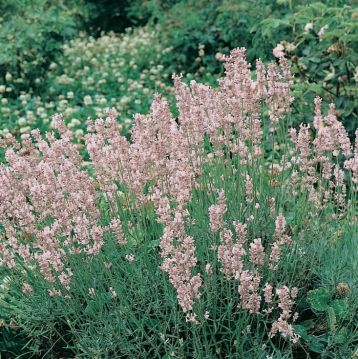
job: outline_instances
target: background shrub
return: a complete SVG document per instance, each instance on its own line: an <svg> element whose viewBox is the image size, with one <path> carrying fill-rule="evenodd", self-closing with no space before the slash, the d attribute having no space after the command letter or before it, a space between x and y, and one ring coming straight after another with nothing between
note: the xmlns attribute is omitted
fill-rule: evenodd
<svg viewBox="0 0 358 359"><path fill-rule="evenodd" d="M32 90L22 91L18 97L13 98L3 93L1 100L3 105L0 111L1 132L5 134L9 131L19 136L30 132L32 128L39 128L43 133L51 127L51 116L57 113L62 113L66 122L79 139L83 135L85 128L85 120L89 117L99 117L104 116L108 108L115 107L118 111L118 118L125 131L129 130L133 122L132 117L134 113L148 111L154 92L170 92L171 88L169 84L170 74L162 64L165 57L169 55L170 49L163 48L158 39L156 29L139 28L131 30L129 28L125 34L103 34L97 38L92 37L83 32L76 38L61 46L60 52L50 64L44 79L47 89L36 97Z"/></svg>
<svg viewBox="0 0 358 359"><path fill-rule="evenodd" d="M303 1L241 1L217 0L209 2L188 0L173 3L169 8L154 0L151 20L161 25L160 35L165 45L172 48L171 56L166 57L166 66L176 72L199 73L203 79L222 73L222 66L217 60L222 53L227 54L230 49L242 46L249 49L247 55L250 62L257 58L267 61L273 59L272 49L279 43L284 43L285 53L292 62L295 79L294 94L297 98L293 112L297 120L296 124L312 121L309 114L313 109L310 105L316 95L320 95L327 103L334 102L339 115L350 134L351 138L358 123L358 115L356 103L357 91L357 23L357 10L350 2L344 1L307 2Z"/></svg>
<svg viewBox="0 0 358 359"><path fill-rule="evenodd" d="M63 47L63 43L76 35L83 48L87 40L91 49L95 49L90 43L103 36L102 29L123 32L126 27L147 24L145 32L151 33L150 40L154 47L161 46L160 56L149 53L151 45L147 44L146 54L128 52L136 66L121 69L122 86L116 86L114 77L119 70L107 72L108 66L115 70L116 64L115 54L106 57L102 72L99 63L94 71L95 84L89 92L94 93L110 106L119 102L111 99L128 96L126 83L133 81L142 76L141 71L164 66L166 72L160 81L170 86L170 73L184 73L188 80L198 78L215 86L215 79L223 72L222 56L235 47L245 46L249 49L247 55L254 69L254 58L260 58L264 61L273 60L272 49L280 42L284 47L285 55L291 61L294 78L293 92L296 99L293 112L296 123L312 121L311 114L314 95L320 95L327 103L335 102L337 111L352 139L357 123L357 69L355 60L357 56L357 10L348 2L343 0L307 3L303 1L251 1L215 0L210 2L185 0L179 1L165 1L153 0L124 2L110 1L106 2L86 1L81 3L37 0L33 2L18 2L9 0L1 3L3 12L0 36L4 50L0 56L0 94L3 107L0 116L5 131L21 134L20 129L35 125L45 130L48 126L40 120L27 122L27 117L37 117L37 107L45 109L39 116L51 115L57 111L64 112L63 106L57 106L68 100L58 81L68 72L76 79L71 85L63 85L77 98L67 107L76 109L73 118L78 119L78 109L86 117L95 113L89 108L102 106L82 107L83 97L88 95L81 84L84 80L75 78L84 74L80 71L72 72L82 66L92 70L93 66L84 62L72 63L73 58L62 55L63 49L74 45L68 44ZM148 111L148 105L142 106L130 101L125 106L130 110L118 119L128 122L135 111ZM139 40L140 30L129 37L143 49L145 45ZM125 41L117 55L128 59L124 48L131 43ZM154 81L144 86L152 92L160 90ZM78 35L79 28L91 32L90 36ZM26 124L16 124L19 117L25 120ZM118 46L118 40L115 35L112 46ZM19 107L20 101L28 103ZM98 47L97 51L108 51ZM93 58L101 56L97 52Z"/></svg>
<svg viewBox="0 0 358 359"><path fill-rule="evenodd" d="M10 96L14 97L19 95L20 91L31 89L38 93L45 88L44 77L49 65L61 51L63 42L70 39L76 34L86 16L86 8L81 6L82 2L70 1L65 2L56 0L48 1L40 0L28 1L6 0L0 2L0 44L1 48L0 61L0 82L2 86L6 86L5 92Z"/></svg>

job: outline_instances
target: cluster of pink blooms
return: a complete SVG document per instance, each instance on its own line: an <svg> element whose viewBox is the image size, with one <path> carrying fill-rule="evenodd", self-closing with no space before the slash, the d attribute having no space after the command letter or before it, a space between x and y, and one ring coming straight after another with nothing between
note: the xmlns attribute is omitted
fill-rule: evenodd
<svg viewBox="0 0 358 359"><path fill-rule="evenodd" d="M356 143L354 157L352 151L352 147L347 133L341 122L338 121L335 111L335 106L331 104L327 115L323 116L321 112L321 100L318 96L315 100L315 114L313 124L315 135L313 140L310 125L301 125L299 131L295 129L290 129L290 134L298 154L291 158L291 162L294 167L292 184L294 188L293 193L304 190L309 193L308 200L314 204L317 209L322 209L332 196L335 200L336 205L342 210L345 206L346 190L345 175L343 170L339 165L337 159L340 155L344 160L344 167L350 171L354 185L358 183L358 171L357 139L358 131L356 131ZM319 173L316 168L322 168Z"/></svg>
<svg viewBox="0 0 358 359"><path fill-rule="evenodd" d="M285 337L291 338L292 342L296 343L299 339L299 335L294 332L293 326L286 321L291 318L293 322L297 319L298 315L296 312L293 316L292 313L292 307L294 303L293 301L296 297L298 293L297 287L290 290L285 286L276 289L276 293L279 299L278 307L282 310L279 318L273 323L271 328L270 335L272 338L278 331Z"/></svg>
<svg viewBox="0 0 358 359"><path fill-rule="evenodd" d="M269 314L275 309L272 305L273 299L273 286L266 282L263 286L263 280L265 273L269 270L276 270L280 260L281 252L283 245L291 243L291 237L286 233L286 219L281 213L276 217L275 224L275 230L272 236L273 240L271 244L271 250L268 244L264 247L261 238L255 238L249 243L248 236L247 225L237 221L232 222L235 230L236 239L223 218L227 210L225 203L223 190L220 190L219 205L213 205L209 208L210 216L210 226L214 234L220 230L221 243L217 249L218 259L221 264L221 271L225 274L228 279L232 278L239 281L240 307L246 309L251 313L259 313L262 305L262 293L266 306L261 312ZM276 293L279 299L278 306L283 311L279 318L274 322L270 334L271 336L279 332L285 337L289 338L295 343L298 339L298 335L294 333L292 325L287 322L292 317L291 308L294 304L290 297L290 292L287 287L276 288ZM291 289L291 298L294 299L297 294L297 288ZM216 215L211 216L214 207ZM293 321L297 319L295 315Z"/></svg>
<svg viewBox="0 0 358 359"><path fill-rule="evenodd" d="M355 144L354 157L350 158L351 159L346 160L344 164L346 169L350 170L352 174L352 181L356 186L357 191L358 189L358 128L355 133Z"/></svg>
<svg viewBox="0 0 358 359"><path fill-rule="evenodd" d="M103 234L107 231L113 231L121 245L125 243L122 235L120 221L116 218L108 228L100 227L99 222L100 212L97 206L98 194L95 187L95 180L89 176L87 171L81 168L83 160L72 141L72 134L64 125L60 117L55 115L54 123L61 136L58 140L53 134L47 134L47 142L42 138L37 130L32 131L33 141L30 137L23 140L22 147L10 136L7 140L13 144L6 149L5 153L7 164L0 165L0 222L5 230L0 235L0 242L1 264L13 269L16 264L15 257L19 258L30 268L38 268L46 280L52 283L56 282L69 291L71 278L73 274L71 268L67 266L67 256L80 253L93 254L99 253L103 244ZM61 290L52 290L51 293L61 294ZM28 291L26 284L23 291Z"/></svg>
<svg viewBox="0 0 358 359"><path fill-rule="evenodd" d="M259 59L256 64L256 81L252 77L250 67L245 58L245 49L234 49L225 60L225 77L218 81L219 86L215 88L192 81L189 87L178 76L174 76L174 87L179 113L177 119L172 115L167 101L158 95L154 98L149 115L136 115L130 141L120 133L121 127L116 121L117 114L114 109L109 110L107 118L88 122L88 133L85 138L86 149L90 157L90 162L84 162L72 140L71 132L67 130L59 116L55 116L54 121L60 136L48 134L44 140L36 130L20 146L11 138L7 138L6 163L0 166L0 225L0 264L14 269L19 259L30 268L38 268L47 281L63 285L50 290L52 295L60 295L63 288L68 289L73 274L67 260L68 256L77 254L94 255L99 253L104 243L104 234L111 231L120 245L126 245L126 240L119 217L118 199L123 193L136 211L149 203L154 205L158 223L164 226L160 244L161 266L176 290L179 304L189 320L196 323L195 302L200 299L203 277L199 271L195 238L189 234L192 223L188 209L193 191L202 190L199 179L209 159L204 143L207 139L211 146L210 158L227 164L232 157L240 167L240 173L245 199L241 206L260 208L252 170L264 156L263 138L262 105L268 110L270 131L275 132L280 120L289 112L293 99L290 93L291 76L287 61L279 54L279 66L272 64L266 67ZM291 135L297 155L271 166L271 175L275 176L291 166L293 171L291 183L293 191L304 190L318 207L323 205L333 192L336 201L343 209L346 191L343 169L331 159L341 155L346 157L345 168L350 171L354 183L358 182L357 159L357 141L354 156L345 130L337 120L332 106L327 116L323 117L320 111L320 100L317 98L314 125L316 138L312 140L309 126L301 126L299 131L292 130ZM239 281L240 306L256 314L262 307L262 295L266 306L263 310L268 314L273 310L274 284L263 283L263 270L276 270L283 248L292 241L285 231L285 218L281 215L276 216L275 231L269 244L262 238L249 239L247 224L234 221L232 231L223 217L227 216L224 190L218 192L218 202L209 208L210 229L220 237L217 254L224 276ZM282 313L270 332L279 332L295 341L297 337L288 323L296 291L280 287L275 290ZM97 205L100 194L105 197L109 204L113 218L107 227L99 225L100 211ZM276 197L268 197L267 202L273 215L276 211ZM213 265L205 261L207 275L212 275ZM135 256L130 254L125 258L136 266ZM256 217L249 212L247 219L253 221ZM91 287L88 295L95 296L95 290ZM31 288L24 284L23 291L30 292ZM88 166L94 170L94 176L89 175ZM319 164L322 169L322 177L317 169Z"/></svg>
<svg viewBox="0 0 358 359"><path fill-rule="evenodd" d="M291 237L285 233L286 221L285 217L281 214L279 214L275 220L275 224L274 241L272 244L269 260L270 261L269 266L272 269L276 269L278 263L280 259L282 245L289 244L291 243Z"/></svg>
<svg viewBox="0 0 358 359"><path fill-rule="evenodd" d="M223 228L224 224L224 215L226 211L225 199L225 195L223 190L220 190L218 196L218 204L214 205L212 205L209 209L210 225L211 231L216 232L222 228Z"/></svg>

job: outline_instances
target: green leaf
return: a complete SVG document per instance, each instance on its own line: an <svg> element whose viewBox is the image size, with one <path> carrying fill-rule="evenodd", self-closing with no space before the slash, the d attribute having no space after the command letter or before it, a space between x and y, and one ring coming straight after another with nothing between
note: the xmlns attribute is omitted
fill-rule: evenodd
<svg viewBox="0 0 358 359"><path fill-rule="evenodd" d="M319 288L314 290L309 291L307 297L308 301L310 304L312 309L318 311L326 311L328 308L328 304L331 299L331 294L327 289L323 288Z"/></svg>
<svg viewBox="0 0 358 359"><path fill-rule="evenodd" d="M349 313L349 309L348 304L346 300L338 299L333 301L332 301L331 305L330 305L334 311L335 314L338 319L344 319Z"/></svg>
<svg viewBox="0 0 358 359"><path fill-rule="evenodd" d="M307 329L304 325L298 324L296 325L293 326L293 327L295 331L302 339L307 340L311 337L307 334Z"/></svg>
<svg viewBox="0 0 358 359"><path fill-rule="evenodd" d="M334 309L330 306L329 306L327 310L327 319L328 325L330 330L333 331L336 329L336 323L337 321Z"/></svg>
<svg viewBox="0 0 358 359"><path fill-rule="evenodd" d="M316 63L320 63L321 61L321 59L317 57L310 57L307 59L311 62Z"/></svg>
<svg viewBox="0 0 358 359"><path fill-rule="evenodd" d="M316 353L321 353L324 351L325 347L324 343L314 336L310 336L309 341L308 339L309 349L312 351Z"/></svg>
<svg viewBox="0 0 358 359"><path fill-rule="evenodd" d="M344 344L347 339L349 332L347 327L343 327L337 331L333 337L335 343L340 344Z"/></svg>

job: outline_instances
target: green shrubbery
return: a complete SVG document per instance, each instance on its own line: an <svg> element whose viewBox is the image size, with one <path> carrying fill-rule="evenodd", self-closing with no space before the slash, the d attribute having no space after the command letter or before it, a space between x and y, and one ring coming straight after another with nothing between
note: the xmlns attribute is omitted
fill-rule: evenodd
<svg viewBox="0 0 358 359"><path fill-rule="evenodd" d="M119 119L126 131L131 127L133 114L137 112L145 112L149 110L149 106L155 92L171 91L168 82L170 74L161 63L165 57L169 55L170 50L163 47L157 39L156 31L145 28L139 28L120 35L112 33L95 38L89 36L83 33L77 38L63 45L62 51L50 65L44 79L48 88L40 95L36 96L30 91L20 93L19 97L12 98L3 93L0 117L2 125L0 131L4 134L10 132L19 136L30 132L32 128L38 128L43 132L51 128L51 116L57 113L62 113L66 122L75 133L77 137L82 137L85 126L85 120L89 117L94 118L104 116L108 108L115 107L119 113ZM13 80L9 80L8 85L13 84Z"/></svg>
<svg viewBox="0 0 358 359"><path fill-rule="evenodd" d="M227 53L232 48L242 46L249 48L248 59L252 62L256 57L266 61L273 59L272 50L278 43L284 43L286 56L292 61L295 78L294 94L297 99L294 110L297 123L311 121L310 114L314 96L319 94L328 102L334 102L340 117L352 136L358 123L358 114L356 102L357 93L358 21L358 11L346 1L307 2L303 1L229 1L216 0L212 1L181 1L166 10L157 6L152 16L162 25L161 37L166 45L173 47L172 56L167 58L167 65L177 71L199 72L204 71L212 75L222 72L222 67L216 60L220 57L220 53Z"/></svg>
<svg viewBox="0 0 358 359"><path fill-rule="evenodd" d="M28 126L14 123L19 117L23 118L50 115L57 111L63 112L64 101L69 101L67 113L74 107L73 118L77 119L79 111L86 117L95 113L82 104L85 95L105 96L95 107L118 105L118 101L126 102L130 86L125 84L144 76L141 70L165 66L166 72L160 80L169 85L170 73L187 72L188 79L199 78L215 85L215 78L222 73L221 54L227 54L230 49L241 46L248 47L248 58L251 63L256 57L266 61L273 59L272 49L279 43L283 45L285 55L291 62L295 80L293 91L296 101L293 111L296 123L312 121L310 116L314 96L319 95L327 102L336 103L337 112L352 137L358 121L356 101L357 93L357 10L344 1L315 2L308 4L302 1L235 1L231 0L199 1L174 1L114 2L98 3L90 1L74 5L66 1L66 6L56 2L47 3L39 0L30 6L11 1L3 3L3 26L0 35L5 50L0 56L0 92L3 107L0 115L3 129L19 133L19 128ZM99 61L95 68L85 60L78 62L72 56L77 50L66 50L63 56L63 49L81 44L78 49L96 40L83 36L71 44L63 46L63 42L78 34L78 28L102 28L122 31L126 25L148 23L147 32L151 34L150 44L140 41L141 33L136 31L115 55L111 49L104 50L100 33L97 50L93 45L85 52L98 51L92 55ZM71 84L62 85L67 71L72 77L83 76L83 71L91 72L93 68L95 84L89 86L89 94L83 87L83 78L74 80ZM108 67L115 68L117 61L115 56L123 56L129 67L121 68L122 85L117 86L119 69L108 71ZM139 106L129 101L125 106L130 110L119 117L123 121L137 111L146 111L148 106ZM125 47L131 42L142 48L138 52L125 54ZM103 65L100 60L100 51L112 52L111 56L105 55ZM111 48L118 47L120 37L114 36ZM155 82L143 86L158 90ZM67 99L67 92L73 93L76 100ZM45 130L48 126L29 120L33 123ZM19 102L25 100L28 104L18 107ZM37 115L37 108L44 108L41 114ZM130 62L140 64L133 69ZM151 42L156 49L154 55Z"/></svg>
<svg viewBox="0 0 358 359"><path fill-rule="evenodd" d="M81 7L81 2L71 1L64 2L55 0L49 2L42 0L29 1L5 0L0 3L0 44L1 48L0 59L0 86L6 86L5 92L12 97L16 96L23 90L27 91L31 88L38 93L46 88L44 77L50 64L61 51L63 42L70 39L76 35L86 17L86 8Z"/></svg>
<svg viewBox="0 0 358 359"><path fill-rule="evenodd" d="M328 103L332 102L336 104L337 114L341 119L347 129L352 136L358 124L358 109L357 105L358 87L358 68L357 64L358 50L358 10L348 6L338 7L331 7L321 3L314 3L309 6L301 6L293 13L286 14L281 25L275 30L270 26L268 19L261 24L261 33L267 32L264 38L267 43L274 37L283 45L285 54L291 61L295 78L294 95L298 99L294 113L297 121L309 122L311 118L307 110L308 106L316 95L320 96ZM280 28L289 24L293 32L286 37L281 34Z"/></svg>

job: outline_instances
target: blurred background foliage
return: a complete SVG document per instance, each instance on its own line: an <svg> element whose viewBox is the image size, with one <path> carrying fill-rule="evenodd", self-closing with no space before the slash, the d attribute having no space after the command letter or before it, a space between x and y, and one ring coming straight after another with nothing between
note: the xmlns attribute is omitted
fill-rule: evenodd
<svg viewBox="0 0 358 359"><path fill-rule="evenodd" d="M153 86L139 101L149 103L153 92L158 91L171 84L171 72L184 73L189 79L196 78L214 85L217 77L224 71L220 57L234 47L246 47L248 59L254 67L256 57L266 61L273 61L272 49L279 43L283 44L286 57L290 60L295 79L294 88L295 102L293 116L295 124L312 121L313 97L320 94L325 103L335 102L338 115L352 136L358 122L357 96L358 66L358 1L345 0L310 1L298 0L165 0L9 0L0 0L0 94L1 98L0 129L21 134L28 130L19 130L35 124L46 130L50 121L36 120L38 107L46 109L39 111L48 117L58 110L56 104L67 97L67 92L73 92L76 100L69 108L77 108L71 113L90 115L98 115L100 108L117 104L112 99L131 95L127 81L142 77L145 83L151 82ZM54 84L54 74L70 72L74 76L83 76L78 67L86 68L91 56L98 59L106 49L89 45L85 61L75 61L65 53L70 40L81 39L82 43L91 42L109 34L128 34L128 28L141 28L150 33L151 41L137 45L142 48L135 55L128 50L135 64L148 60L145 66L122 66L120 77L110 72L111 80L100 81L101 72L108 75L106 64L96 66L94 80L88 93L80 78L75 79L71 88ZM120 62L116 56L125 58L127 43L138 43L136 36L143 36L143 32L131 30L132 36L121 49L111 53L114 66ZM105 97L101 105L92 111L84 110L84 95ZM134 98L128 101L134 108L128 108L118 120L127 122L135 111L147 111L148 106L138 106ZM165 70L161 79L163 86L150 79L150 67L163 66ZM25 125L18 124L18 118L26 118ZM122 78L122 85L117 86L118 77ZM26 95L26 106L20 105L23 100Z"/></svg>
<svg viewBox="0 0 358 359"><path fill-rule="evenodd" d="M89 20L87 8L82 1L38 0L1 0L0 5L0 75L5 80L6 74L10 74L15 80L8 92L13 96L18 95L21 90L32 90L37 92L44 91L42 78L47 70L49 65L61 51L63 43L75 36L79 28Z"/></svg>

